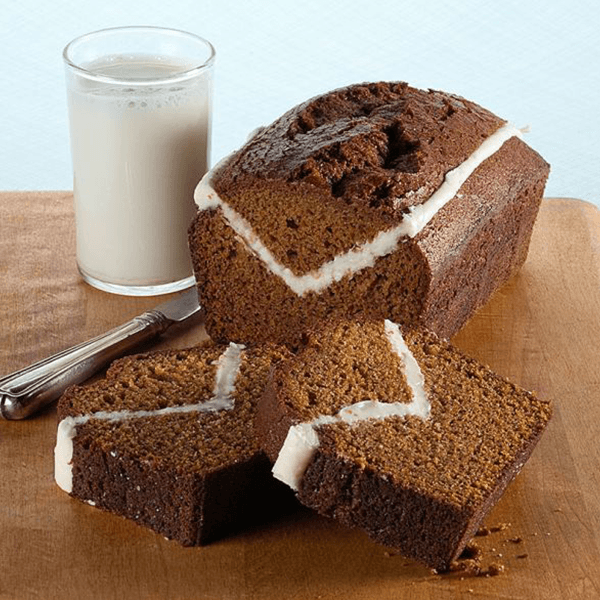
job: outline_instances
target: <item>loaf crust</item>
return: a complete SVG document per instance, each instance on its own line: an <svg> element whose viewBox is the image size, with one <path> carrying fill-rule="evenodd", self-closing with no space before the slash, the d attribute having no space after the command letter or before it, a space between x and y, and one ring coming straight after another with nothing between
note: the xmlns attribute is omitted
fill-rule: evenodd
<svg viewBox="0 0 600 600"><path fill-rule="evenodd" d="M401 223L409 209L423 204L443 184L445 175L464 161L506 122L466 99L440 92L416 90L403 83L376 83L350 86L304 102L255 135L209 175L212 188L225 203L245 220L279 263L298 276L313 272L326 263ZM398 322L424 325L446 339L453 335L524 262L549 169L547 163L520 139L514 136L477 168L456 194L415 237L403 237L395 251L376 259L373 266L345 276L321 290L297 295L280 277L274 275L229 225L218 205L199 211L190 229L189 241L200 301L205 310L207 332L216 341L277 341L297 346L305 329L332 315L384 317Z"/></svg>

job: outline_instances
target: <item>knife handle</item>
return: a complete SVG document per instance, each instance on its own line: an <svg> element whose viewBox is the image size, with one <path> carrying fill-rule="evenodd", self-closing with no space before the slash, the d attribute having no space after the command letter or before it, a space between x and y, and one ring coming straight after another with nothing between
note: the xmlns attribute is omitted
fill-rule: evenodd
<svg viewBox="0 0 600 600"><path fill-rule="evenodd" d="M140 344L163 332L171 325L172 321L156 310L150 310L126 323L90 340L63 351L0 379L0 412L5 419L14 420L24 419L59 397L67 387L86 380L110 362Z"/></svg>

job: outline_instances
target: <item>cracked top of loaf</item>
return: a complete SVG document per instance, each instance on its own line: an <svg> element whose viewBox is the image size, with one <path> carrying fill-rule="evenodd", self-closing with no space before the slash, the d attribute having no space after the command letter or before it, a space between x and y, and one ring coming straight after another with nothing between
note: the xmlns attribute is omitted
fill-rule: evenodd
<svg viewBox="0 0 600 600"><path fill-rule="evenodd" d="M272 124L258 132L216 172L212 183L215 189L224 199L231 200L240 189L252 188L257 182L262 186L288 184L304 188L310 185L311 192L394 220L400 218L409 206L421 204L442 184L446 173L464 161L491 135L506 122L470 101L454 95L437 91L415 89L404 83L380 82L348 86L309 100L290 110Z"/></svg>

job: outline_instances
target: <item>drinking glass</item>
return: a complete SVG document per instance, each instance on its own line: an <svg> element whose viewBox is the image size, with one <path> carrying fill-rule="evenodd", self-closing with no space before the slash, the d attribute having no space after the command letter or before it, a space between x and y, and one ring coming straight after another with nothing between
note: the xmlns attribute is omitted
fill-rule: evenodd
<svg viewBox="0 0 600 600"><path fill-rule="evenodd" d="M212 79L215 51L208 41L192 33L157 27L120 27L89 33L70 42L64 50L72 158L78 268L85 281L105 291L129 295L153 295L181 290L194 284L186 232L195 213L194 188L208 168L211 130Z"/></svg>

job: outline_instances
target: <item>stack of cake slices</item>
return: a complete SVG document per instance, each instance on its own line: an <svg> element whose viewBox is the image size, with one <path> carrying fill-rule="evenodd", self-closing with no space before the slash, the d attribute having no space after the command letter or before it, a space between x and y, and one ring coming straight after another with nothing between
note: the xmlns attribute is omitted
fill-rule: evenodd
<svg viewBox="0 0 600 600"><path fill-rule="evenodd" d="M275 479L294 489L301 503L348 526L362 527L374 540L437 569L445 569L459 556L492 506L529 457L551 416L550 404L496 375L427 330L404 330L390 321L333 321L307 334L303 346L295 355L280 347L205 346L179 351L163 351L117 360L104 379L87 387L72 387L59 402L59 422L56 452L56 480L63 489L82 501L127 517L185 545L200 545L243 526L255 508L280 495Z"/></svg>

